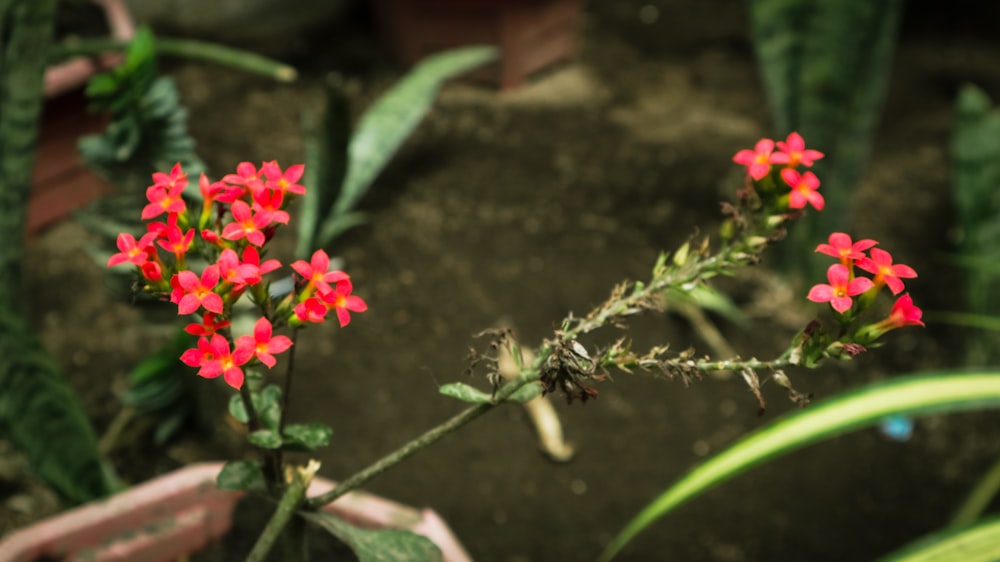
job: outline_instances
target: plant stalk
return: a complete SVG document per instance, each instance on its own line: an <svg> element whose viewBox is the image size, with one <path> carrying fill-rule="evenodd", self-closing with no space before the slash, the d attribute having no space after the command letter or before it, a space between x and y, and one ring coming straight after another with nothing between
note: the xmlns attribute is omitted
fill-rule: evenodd
<svg viewBox="0 0 1000 562"><path fill-rule="evenodd" d="M304 546L304 526L292 522L291 533L285 533L286 529L305 496L307 490L320 465L317 461L313 460L305 467L294 469L289 482L274 513L259 537L247 558L247 562L263 562L280 536L286 536L284 553L286 562L304 562L308 557L308 553Z"/></svg>
<svg viewBox="0 0 1000 562"><path fill-rule="evenodd" d="M537 382L539 378L538 369L526 372L499 389L493 402L477 404L468 408L409 442L341 482L332 490L322 495L307 499L305 503L306 508L315 510L334 501L352 490L358 488L377 476L418 452L471 422L501 404L512 394L524 385Z"/></svg>

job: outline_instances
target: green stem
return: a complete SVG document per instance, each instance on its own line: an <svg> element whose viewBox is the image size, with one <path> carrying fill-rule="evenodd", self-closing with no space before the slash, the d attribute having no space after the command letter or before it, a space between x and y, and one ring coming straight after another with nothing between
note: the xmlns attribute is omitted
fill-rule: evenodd
<svg viewBox="0 0 1000 562"><path fill-rule="evenodd" d="M276 510L262 532L247 558L247 562L263 562L273 547L278 538L285 534L286 527L299 507L314 476L319 467L319 463L312 461L308 466L297 470L283 494ZM304 547L304 529L301 525L292 522L292 530L299 529L287 535L284 560L291 562L299 562L308 559L308 553Z"/></svg>
<svg viewBox="0 0 1000 562"><path fill-rule="evenodd" d="M953 515L946 528L948 530L953 530L968 526L975 522L981 515L1000 489L1000 460L998 458L976 485Z"/></svg>
<svg viewBox="0 0 1000 562"><path fill-rule="evenodd" d="M282 82L291 82L297 79L298 74L295 68L275 60L247 51L207 42L189 39L156 37L156 49L161 54L209 62L238 69L253 74L257 74ZM53 47L49 55L49 61L60 61L73 56L95 56L101 53L123 51L128 48L130 42L113 39L73 39Z"/></svg>
<svg viewBox="0 0 1000 562"><path fill-rule="evenodd" d="M305 500L306 508L315 510L334 501L350 491L359 487L423 449L431 445L498 406L521 387L539 380L539 372L535 369L527 371L498 390L494 402L482 403L468 408L409 442L341 482L332 490L324 494ZM536 359L536 365L541 363Z"/></svg>

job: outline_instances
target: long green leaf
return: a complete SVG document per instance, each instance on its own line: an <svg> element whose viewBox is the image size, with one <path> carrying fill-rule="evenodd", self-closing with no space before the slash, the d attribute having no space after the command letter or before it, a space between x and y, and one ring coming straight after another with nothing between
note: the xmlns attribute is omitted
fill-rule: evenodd
<svg viewBox="0 0 1000 562"><path fill-rule="evenodd" d="M336 202L321 227L315 246L324 247L345 228L341 217L347 215L417 126L431 105L438 90L445 81L494 60L498 56L494 47L477 46L454 49L430 56L419 64L379 99L361 118L349 145L347 174Z"/></svg>
<svg viewBox="0 0 1000 562"><path fill-rule="evenodd" d="M877 423L886 416L896 414L915 416L938 412L951 412L1000 407L1000 371L983 371L972 373L949 372L903 377L865 387L831 399L785 417L745 438L694 469L664 492L638 514L612 541L601 556L600 560L609 560L637 535L656 520L697 495L769 459L809 444Z"/></svg>
<svg viewBox="0 0 1000 562"><path fill-rule="evenodd" d="M879 560L879 562L994 562L1000 559L1000 518L993 518L979 524L956 531L932 534L906 547Z"/></svg>

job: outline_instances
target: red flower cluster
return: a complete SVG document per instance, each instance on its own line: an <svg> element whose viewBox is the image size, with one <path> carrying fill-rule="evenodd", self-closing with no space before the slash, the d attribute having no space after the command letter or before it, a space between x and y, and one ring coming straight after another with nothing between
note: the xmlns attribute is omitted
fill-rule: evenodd
<svg viewBox="0 0 1000 562"><path fill-rule="evenodd" d="M825 202L823 196L817 192L820 182L814 173L808 171L801 173L796 169L800 166L811 167L815 161L824 157L822 152L806 148L803 138L797 132L792 132L784 142L765 138L757 142L753 150L747 149L741 150L734 155L733 162L747 167L747 174L759 183L771 174L773 165L781 165L779 174L784 183L791 188L787 203L789 209L803 209L809 203L818 211L823 209ZM779 152L773 152L776 146Z"/></svg>
<svg viewBox="0 0 1000 562"><path fill-rule="evenodd" d="M279 224L287 224L290 217L285 209L293 196L306 194L299 182L305 167L296 164L283 171L276 162L264 162L259 169L249 162L242 162L232 174L213 184L202 174L198 184L204 202L194 228L183 194L189 180L178 163L169 173L154 173L141 216L145 221L167 213L166 222L148 223L147 232L137 240L128 232L118 235L118 252L109 258L108 267L128 263L134 265L146 282L143 289L177 304L179 314L199 314L199 322L189 324L185 331L199 337L197 347L185 351L180 358L185 364L199 368L198 374L208 379L222 376L231 387L239 389L245 378L243 367L257 362L271 368L277 363L274 355L285 351L293 344L287 336L273 335L274 324L300 326L306 322L322 322L329 310L334 310L342 327L350 322L349 312L362 312L368 308L362 298L353 295L349 275L340 271L329 271L329 257L321 249L312 256L311 262L297 261L291 266L304 280L280 303L272 303L264 275L281 267L277 259L262 261L263 249ZM232 305L248 290L264 316L256 322L253 334L233 339L228 331ZM187 268L187 255L193 250L210 263L199 274ZM157 246L166 252L167 259L162 258Z"/></svg>
<svg viewBox="0 0 1000 562"><path fill-rule="evenodd" d="M827 272L829 284L818 284L812 287L807 298L811 301L819 303L829 302L834 310L842 315L848 313L854 305L853 297L861 295L859 308L866 308L883 286L887 286L893 295L897 295L904 290L903 278L914 278L918 275L910 266L894 263L890 253L875 247L877 242L868 238L854 243L848 234L838 232L830 235L828 243L818 245L816 251L838 259L839 263L830 266ZM866 327L870 335L877 337L889 330L910 325L923 325L921 310L913 305L910 295L903 295L895 303L888 317L877 324L877 333L872 332L872 326ZM855 276L855 267L871 274L872 278Z"/></svg>

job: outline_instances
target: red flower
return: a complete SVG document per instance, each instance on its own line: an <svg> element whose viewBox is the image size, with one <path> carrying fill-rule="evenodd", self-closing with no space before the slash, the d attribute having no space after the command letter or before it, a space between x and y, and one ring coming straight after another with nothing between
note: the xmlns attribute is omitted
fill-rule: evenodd
<svg viewBox="0 0 1000 562"><path fill-rule="evenodd" d="M755 146L754 150L745 149L738 152L733 156L733 162L746 166L749 174L755 180L760 180L769 173L772 154L774 147L774 142L770 139L761 139Z"/></svg>
<svg viewBox="0 0 1000 562"><path fill-rule="evenodd" d="M262 264L260 260L260 256L256 247L252 246L248 246L244 249L242 258L244 263L258 267L258 274L263 275L281 268L281 263L276 259L271 259L267 260Z"/></svg>
<svg viewBox="0 0 1000 562"><path fill-rule="evenodd" d="M162 239L157 242L163 249L174 254L179 262L187 252L194 238L194 229L189 229L186 233L182 233L181 229L176 225L176 215L171 215L168 226L159 231L158 236Z"/></svg>
<svg viewBox="0 0 1000 562"><path fill-rule="evenodd" d="M258 212L264 211L271 213L272 221L283 224L287 224L290 219L289 213L280 209L283 202L283 192L279 191L263 190L253 197L253 209Z"/></svg>
<svg viewBox="0 0 1000 562"><path fill-rule="evenodd" d="M862 277L850 279L850 270L842 264L834 264L829 267L827 273L829 284L818 284L812 287L807 297L810 301L820 303L829 302L835 311L842 314L852 307L852 297L867 291L873 284L870 279Z"/></svg>
<svg viewBox="0 0 1000 562"><path fill-rule="evenodd" d="M815 250L817 252L826 254L839 259L842 264L849 265L855 260L861 259L865 257L864 252L878 243L874 240L870 239L866 239L856 242L852 242L850 236L844 233L836 232L829 235L828 244L819 244Z"/></svg>
<svg viewBox="0 0 1000 562"><path fill-rule="evenodd" d="M825 204L824 198L816 191L819 187L820 183L819 179L811 172L806 172L801 174L796 170L790 168L786 168L781 171L781 177L792 189L789 200L789 207L793 209L802 209L809 203L818 211L822 210Z"/></svg>
<svg viewBox="0 0 1000 562"><path fill-rule="evenodd" d="M291 264L291 268L308 281L309 287L301 293L307 296L311 295L312 289L317 289L320 291L332 291L331 283L337 283L348 280L349 276L345 273L341 271L326 271L329 267L329 258L325 251L321 250L316 250L308 263L303 260L299 260Z"/></svg>
<svg viewBox="0 0 1000 562"><path fill-rule="evenodd" d="M352 283L348 280L344 280L336 284L336 288L332 291L320 291L319 296L330 310L335 310L341 327L347 326L350 321L350 316L349 312L363 312L367 310L367 304L359 297L351 295L352 289Z"/></svg>
<svg viewBox="0 0 1000 562"><path fill-rule="evenodd" d="M237 349L231 352L228 340L220 334L213 334L210 339L203 337L199 339L197 348L188 349L181 356L181 361L192 367L200 367L198 374L205 378L217 378L221 374L228 385L236 389L240 389L244 381L244 371L239 367L251 359L253 353L252 349Z"/></svg>
<svg viewBox="0 0 1000 562"><path fill-rule="evenodd" d="M238 290L247 285L252 285L260 282L261 278L258 265L246 263L240 261L238 254L233 249L224 249L221 254L217 262L219 270L220 277L225 281L230 283L234 286L234 290Z"/></svg>
<svg viewBox="0 0 1000 562"><path fill-rule="evenodd" d="M786 142L778 141L777 146L780 152L773 154L770 161L775 164L783 164L789 167L794 167L801 163L804 166L812 166L815 160L823 158L824 154L818 151L810 149L806 149L804 140L797 132L793 132L788 135Z"/></svg>
<svg viewBox="0 0 1000 562"><path fill-rule="evenodd" d="M267 178L266 188L267 187L283 194L287 192L300 195L304 195L306 191L304 186L297 183L301 178L304 172L304 166L300 164L293 165L283 172L281 170L276 161L264 162L261 167L261 174Z"/></svg>
<svg viewBox="0 0 1000 562"><path fill-rule="evenodd" d="M169 175L158 172L153 174L154 184L148 187L146 194L150 203L145 206L140 217L145 220L156 217L164 212L171 213L180 213L186 211L186 205L181 196L187 184L187 175L182 173L180 164L176 164Z"/></svg>
<svg viewBox="0 0 1000 562"><path fill-rule="evenodd" d="M185 331L191 335L208 337L216 333L220 330L230 325L230 321L222 320L216 321L217 314L210 312L206 312L201 323L193 323L189 324L185 327Z"/></svg>
<svg viewBox="0 0 1000 562"><path fill-rule="evenodd" d="M181 271L172 278L171 285L174 289L171 295L171 302L178 304L178 314L190 314L202 307L211 312L218 314L223 314L223 302L221 296L211 291L219 282L219 266L211 265L205 269L200 279L194 272L187 270Z"/></svg>
<svg viewBox="0 0 1000 562"><path fill-rule="evenodd" d="M900 293L904 288L904 284L900 278L914 278L918 275L911 267L901 264L893 265L891 253L877 248L871 248L870 258L861 258L857 263L858 267L875 275L874 282L876 286L880 287L884 284L888 286L894 295Z"/></svg>
<svg viewBox="0 0 1000 562"><path fill-rule="evenodd" d="M908 293L899 298L894 304L887 319L882 321L893 328L915 325L923 326L925 325L922 321L922 310L913 305L912 299Z"/></svg>
<svg viewBox="0 0 1000 562"><path fill-rule="evenodd" d="M300 303L293 308L294 315L292 321L296 320L300 323L306 322L319 323L323 322L328 311L328 308L324 302L315 297L310 297Z"/></svg>
<svg viewBox="0 0 1000 562"><path fill-rule="evenodd" d="M262 229L266 228L271 222L271 214L265 211L253 213L249 205L240 199L232 203L231 210L234 221L223 228L222 237L228 240L238 240L245 237L252 245L261 246L266 242L266 237Z"/></svg>
<svg viewBox="0 0 1000 562"><path fill-rule="evenodd" d="M145 262L141 267L141 272L144 278L153 283L163 281L163 275L161 265L154 261Z"/></svg>
<svg viewBox="0 0 1000 562"><path fill-rule="evenodd" d="M156 233L148 233L142 236L137 242L131 234L125 233L120 233L117 238L117 246L120 252L113 255L109 258L107 266L112 267L127 262L140 266L149 261L150 254L156 252L153 243L156 237Z"/></svg>
<svg viewBox="0 0 1000 562"><path fill-rule="evenodd" d="M236 350L247 350L269 368L273 368L276 362L273 354L284 352L292 345L292 341L286 336L272 336L272 326L269 320L262 317L256 322L253 335L245 335L238 338L236 342Z"/></svg>
<svg viewBox="0 0 1000 562"><path fill-rule="evenodd" d="M252 193L256 193L260 191L264 188L264 184L257 170L253 164L249 162L241 162L237 167L237 174L228 174L223 177L222 181L244 187Z"/></svg>

